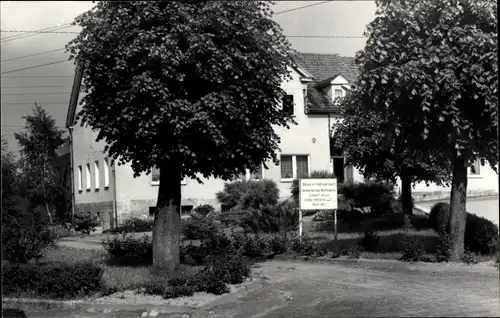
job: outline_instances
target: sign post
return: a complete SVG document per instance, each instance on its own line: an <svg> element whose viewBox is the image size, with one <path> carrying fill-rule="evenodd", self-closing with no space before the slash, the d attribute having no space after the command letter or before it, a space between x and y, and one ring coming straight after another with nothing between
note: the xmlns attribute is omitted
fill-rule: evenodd
<svg viewBox="0 0 500 318"><path fill-rule="evenodd" d="M307 210L337 210L337 179L333 178L323 179L299 179L299 238L301 238L303 230L302 227L302 211ZM335 237L336 235L336 213L335 215Z"/></svg>

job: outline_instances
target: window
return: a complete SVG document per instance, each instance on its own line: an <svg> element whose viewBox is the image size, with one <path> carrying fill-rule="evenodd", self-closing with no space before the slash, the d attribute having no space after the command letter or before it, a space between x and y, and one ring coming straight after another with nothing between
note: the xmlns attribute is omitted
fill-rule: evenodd
<svg viewBox="0 0 500 318"><path fill-rule="evenodd" d="M231 210L227 205L221 204L221 213L225 213L230 211Z"/></svg>
<svg viewBox="0 0 500 318"><path fill-rule="evenodd" d="M95 161L94 163L94 167L95 177L94 175L95 183L95 189L98 190L100 185L99 179L100 179L99 162L100 161Z"/></svg>
<svg viewBox="0 0 500 318"><path fill-rule="evenodd" d="M160 171L158 168L154 167L153 166L151 174L152 176L152 180L151 184L154 185L159 185L160 181ZM187 183L187 177L184 177L181 181L181 185L186 185Z"/></svg>
<svg viewBox="0 0 500 318"><path fill-rule="evenodd" d="M294 99L293 95L285 95L283 98L283 110L286 114L290 115L294 115Z"/></svg>
<svg viewBox="0 0 500 318"><path fill-rule="evenodd" d="M149 215L150 217L154 217L155 215L156 210L156 206L154 207L149 207Z"/></svg>
<svg viewBox="0 0 500 318"><path fill-rule="evenodd" d="M479 176L480 174L480 170L481 164L479 159L477 159L469 169L469 175Z"/></svg>
<svg viewBox="0 0 500 318"><path fill-rule="evenodd" d="M109 188L109 162L107 158L105 158L104 161L104 186L105 188Z"/></svg>
<svg viewBox="0 0 500 318"><path fill-rule="evenodd" d="M293 179L293 159L292 161L293 156L281 156L280 162L281 168L281 178L284 179Z"/></svg>
<svg viewBox="0 0 500 318"><path fill-rule="evenodd" d="M309 166L308 155L282 155L280 159L281 173L281 179L284 181L290 181L297 178L309 176Z"/></svg>
<svg viewBox="0 0 500 318"><path fill-rule="evenodd" d="M81 191L83 190L83 171L82 166L78 166L78 190Z"/></svg>
<svg viewBox="0 0 500 318"><path fill-rule="evenodd" d="M296 173L298 178L305 177L306 177L309 175L308 170L308 156L296 156Z"/></svg>
<svg viewBox="0 0 500 318"><path fill-rule="evenodd" d="M183 205L185 206L181 206L181 216L192 214L191 213L193 209L193 206L191 205Z"/></svg>
<svg viewBox="0 0 500 318"><path fill-rule="evenodd" d="M343 89L335 89L334 92L334 103L338 104L339 103L339 99L343 97L344 95L344 93Z"/></svg>
<svg viewBox="0 0 500 318"><path fill-rule="evenodd" d="M90 164L86 164L86 189L89 190L91 189L91 177Z"/></svg>
<svg viewBox="0 0 500 318"><path fill-rule="evenodd" d="M263 178L263 169L262 165L254 172L250 172L249 178L253 180L259 180Z"/></svg>

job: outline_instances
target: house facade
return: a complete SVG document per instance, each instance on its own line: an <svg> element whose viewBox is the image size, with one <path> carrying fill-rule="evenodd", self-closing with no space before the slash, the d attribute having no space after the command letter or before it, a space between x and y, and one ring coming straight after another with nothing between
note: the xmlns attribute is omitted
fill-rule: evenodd
<svg viewBox="0 0 500 318"><path fill-rule="evenodd" d="M290 71L293 79L283 82L282 86L286 94L280 106L293 115L297 125L293 125L288 129L281 127L274 127L281 139L279 158L279 165L269 162L257 172L244 175L241 179L272 179L277 183L281 199L290 198L290 188L293 180L316 170L327 170L335 174L339 182L361 182L365 178L354 168L345 166L342 151L333 148L334 134L331 128L335 122L343 120L339 117L339 106L334 100L345 95L356 75L356 69L352 58L329 54L300 53L295 58L296 64ZM96 215L101 219L103 228L112 227L131 217L151 216L155 209L159 185L159 171L154 169L150 175L143 174L135 179L130 165L111 165L104 151L105 143L102 141L96 142L97 134L88 127L79 125L75 120L80 82L75 79L74 95L68 111L67 124L71 131L71 146L73 177L73 191L75 212L89 212ZM187 178L181 181L181 215L187 215L199 204L210 204L220 211L221 207L216 198L216 193L223 189L225 181L214 178L204 178L200 177L203 183ZM492 193L498 193L498 181L496 173L488 167L480 167L479 174L470 176L469 191L483 194L488 191ZM417 184L414 192L422 198L432 198L449 195L449 189L431 185Z"/></svg>

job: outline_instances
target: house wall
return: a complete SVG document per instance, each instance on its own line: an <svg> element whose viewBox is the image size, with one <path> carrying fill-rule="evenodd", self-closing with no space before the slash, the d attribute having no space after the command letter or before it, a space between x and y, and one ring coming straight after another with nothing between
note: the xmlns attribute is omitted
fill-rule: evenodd
<svg viewBox="0 0 500 318"><path fill-rule="evenodd" d="M96 142L97 133L93 132L89 127L82 127L78 122L73 128L73 186L75 197L75 213L81 212L99 216L101 221L101 226L105 229L112 227L114 222L113 211L113 180L112 167L109 168L109 187L105 187L104 164L105 155L104 152L105 141ZM96 187L95 177L96 173L94 165L95 160L99 162L99 188ZM90 164L90 169L91 175L90 182L91 186L88 190L86 186L87 183L86 164ZM82 181L83 185L82 190L79 190L79 166L82 166Z"/></svg>
<svg viewBox="0 0 500 318"><path fill-rule="evenodd" d="M289 94L293 94L295 105L295 120L298 125L293 125L288 129L281 127L275 127L276 132L281 138L280 146L280 154L295 155L309 155L309 171L318 170L331 170L330 160L328 115L305 115L303 88L307 87L301 82L299 74L292 70L292 80L283 83L283 89ZM149 215L149 207L155 207L158 193L158 185L152 184L152 176L144 174L134 179L131 165L116 166L117 190L117 207L119 223L130 217L139 217L143 215ZM223 189L224 181L220 179L208 178L201 178L204 184L200 184L195 180L187 179L186 184L182 185L181 192L182 200L180 205L191 205L195 207L201 204L210 204L220 210L220 206L216 199L215 194ZM282 199L288 198L290 194L291 181L281 181L281 168L271 162L267 162L268 169L264 170L264 178L276 181Z"/></svg>
<svg viewBox="0 0 500 318"><path fill-rule="evenodd" d="M499 184L498 186L499 179L498 174L487 164L480 167L479 175L474 175L470 174L470 167L469 170L467 192L467 196L473 197L474 196L479 196L498 195L499 191ZM425 201L445 198L449 198L451 193L451 187L440 186L433 183L428 186L423 182L414 185L413 194L416 201Z"/></svg>

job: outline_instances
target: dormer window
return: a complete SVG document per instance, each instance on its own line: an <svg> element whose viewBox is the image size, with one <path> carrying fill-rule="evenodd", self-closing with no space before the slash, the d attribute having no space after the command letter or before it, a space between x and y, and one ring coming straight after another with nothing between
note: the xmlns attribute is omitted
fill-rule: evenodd
<svg viewBox="0 0 500 318"><path fill-rule="evenodd" d="M283 106L283 110L286 114L290 115L294 115L294 99L293 95L285 95L283 98L283 103L282 101Z"/></svg>
<svg viewBox="0 0 500 318"><path fill-rule="evenodd" d="M335 89L335 93L334 91L335 95L334 94L335 98L336 99L343 97L343 89L339 88L341 89Z"/></svg>

